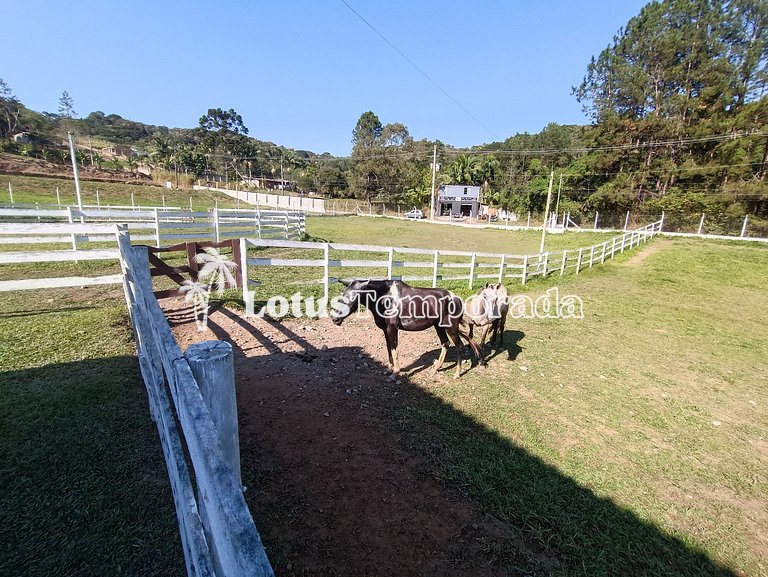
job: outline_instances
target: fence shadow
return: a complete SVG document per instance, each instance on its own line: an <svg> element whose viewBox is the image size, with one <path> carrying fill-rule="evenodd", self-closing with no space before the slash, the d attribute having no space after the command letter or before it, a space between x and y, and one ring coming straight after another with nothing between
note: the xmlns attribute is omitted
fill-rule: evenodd
<svg viewBox="0 0 768 577"><path fill-rule="evenodd" d="M111 575L119 572L126 575L181 575L184 571L184 559L166 466L135 356L112 356L5 371L0 376L0 463L0 543L0 575L34 577L54 575Z"/></svg>
<svg viewBox="0 0 768 577"><path fill-rule="evenodd" d="M734 575L731 571L620 506L577 483L544 461L402 376L398 381L387 378L387 369L365 354L362 348L351 346L317 351L305 362L286 354L239 358L238 404L241 422L241 451L246 497L277 575L617 575ZM523 332L507 330L505 344L510 360L518 356ZM428 366L435 354L432 350L415 363Z"/></svg>

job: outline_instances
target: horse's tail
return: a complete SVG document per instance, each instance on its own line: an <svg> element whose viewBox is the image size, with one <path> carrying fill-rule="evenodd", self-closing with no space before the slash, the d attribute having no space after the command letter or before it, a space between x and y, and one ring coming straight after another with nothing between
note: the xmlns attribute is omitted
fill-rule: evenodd
<svg viewBox="0 0 768 577"><path fill-rule="evenodd" d="M482 365L485 361L482 352L473 338L469 334L470 325L466 318L462 317L459 324L458 329L459 336L465 340L472 349L475 356Z"/></svg>

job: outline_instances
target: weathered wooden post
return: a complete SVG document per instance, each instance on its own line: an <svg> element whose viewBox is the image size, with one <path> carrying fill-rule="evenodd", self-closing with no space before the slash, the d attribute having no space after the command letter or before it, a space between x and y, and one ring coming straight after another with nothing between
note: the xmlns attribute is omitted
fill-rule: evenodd
<svg viewBox="0 0 768 577"><path fill-rule="evenodd" d="M225 341L206 341L190 345L184 354L199 387L222 445L224 461L230 466L237 483L241 485L240 457L235 383L232 345Z"/></svg>
<svg viewBox="0 0 768 577"><path fill-rule="evenodd" d="M697 233L699 235L703 234L702 233L705 217L705 213L702 213L702 214L698 228Z"/></svg>
<svg viewBox="0 0 768 577"><path fill-rule="evenodd" d="M744 238L746 234L748 222L748 215L746 215L743 224L741 231L740 238Z"/></svg>
<svg viewBox="0 0 768 577"><path fill-rule="evenodd" d="M592 228L596 231L598 227L598 223L599 213L600 212L596 211L595 216L594 227Z"/></svg>

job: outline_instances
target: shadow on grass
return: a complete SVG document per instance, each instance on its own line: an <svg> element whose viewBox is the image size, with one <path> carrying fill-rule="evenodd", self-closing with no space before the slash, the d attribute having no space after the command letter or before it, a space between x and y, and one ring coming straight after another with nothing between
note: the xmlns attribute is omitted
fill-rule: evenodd
<svg viewBox="0 0 768 577"><path fill-rule="evenodd" d="M386 378L387 370L358 347L339 347L320 351L294 334L292 338L306 351L315 351L307 360L285 353L238 358L238 388L244 482L250 487L246 495L277 575L595 575L724 576L735 574L626 509L580 485L555 468L403 376L399 383ZM519 352L520 331L507 331L505 344L512 360ZM436 352L423 354L425 364Z"/></svg>
<svg viewBox="0 0 768 577"><path fill-rule="evenodd" d="M172 496L158 435L149 413L146 395L135 356L116 356L0 373L0 512L0 575L48 576L53 575L94 576L123 574L140 576L179 575L185 571Z"/></svg>

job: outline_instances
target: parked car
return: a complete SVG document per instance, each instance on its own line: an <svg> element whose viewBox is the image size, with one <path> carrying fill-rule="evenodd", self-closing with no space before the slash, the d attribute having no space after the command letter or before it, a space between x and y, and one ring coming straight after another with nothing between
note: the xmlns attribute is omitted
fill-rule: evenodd
<svg viewBox="0 0 768 577"><path fill-rule="evenodd" d="M413 209L409 211L404 214L405 218L416 219L420 219L424 218L423 212L419 209L413 208Z"/></svg>

